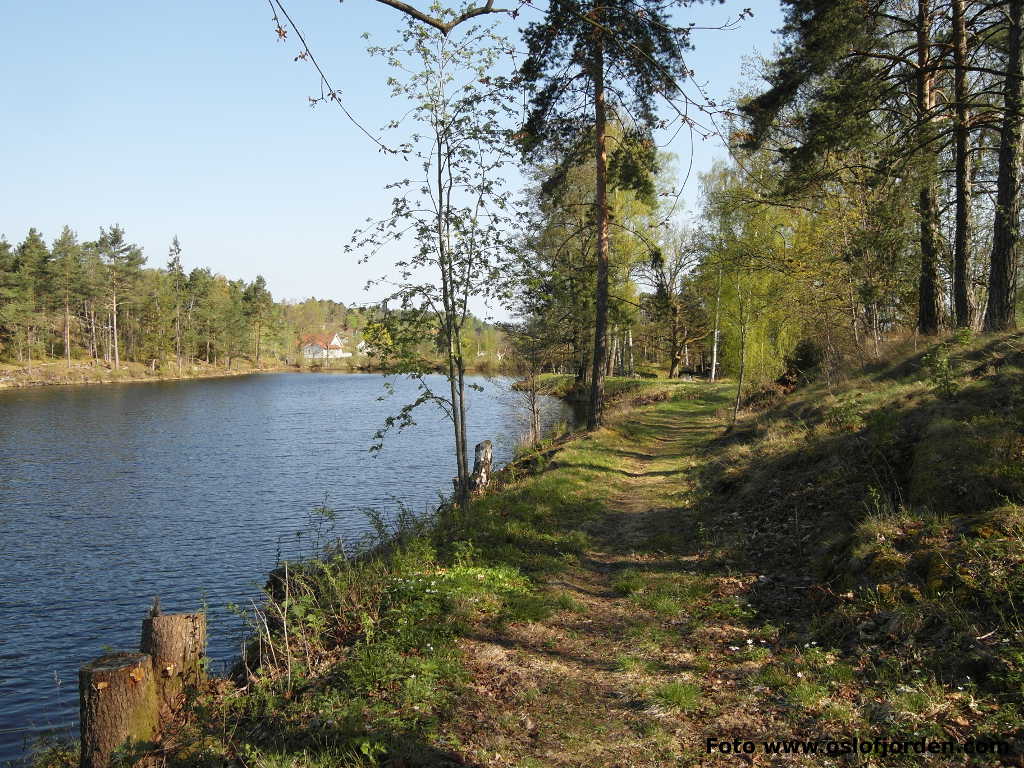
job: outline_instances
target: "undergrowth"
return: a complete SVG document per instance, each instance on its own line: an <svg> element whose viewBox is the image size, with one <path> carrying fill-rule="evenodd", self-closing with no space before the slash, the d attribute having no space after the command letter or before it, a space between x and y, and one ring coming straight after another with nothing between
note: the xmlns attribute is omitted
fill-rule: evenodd
<svg viewBox="0 0 1024 768"><path fill-rule="evenodd" d="M891 363L880 363L831 390L823 383L803 387L773 409L752 416L740 430L717 441L704 472L705 507L710 518L742 524L712 526L711 540L735 563L757 563L761 575L750 597L760 619L783 626L793 647L812 641L832 650L865 686L843 716L866 727L892 721L901 727L942 731L937 722L968 721L982 733L1022 734L1021 705L1024 699L1024 338L1020 334L976 339L960 334ZM824 700L827 691L776 666L762 683L782 689L803 708Z"/></svg>

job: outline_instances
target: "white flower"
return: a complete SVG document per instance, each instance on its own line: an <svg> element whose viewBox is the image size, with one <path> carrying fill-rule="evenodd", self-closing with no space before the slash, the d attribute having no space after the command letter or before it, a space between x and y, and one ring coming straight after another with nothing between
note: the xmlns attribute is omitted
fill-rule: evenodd
<svg viewBox="0 0 1024 768"><path fill-rule="evenodd" d="M801 680L804 676L802 672L797 672L796 674L797 678L801 678Z"/></svg>

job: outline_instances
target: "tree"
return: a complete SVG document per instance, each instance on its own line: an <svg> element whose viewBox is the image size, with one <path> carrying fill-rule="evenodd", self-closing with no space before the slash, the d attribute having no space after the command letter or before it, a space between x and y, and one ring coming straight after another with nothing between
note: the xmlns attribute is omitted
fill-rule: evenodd
<svg viewBox="0 0 1024 768"><path fill-rule="evenodd" d="M126 240L124 231L119 225L115 224L108 229L101 229L100 237L97 243L99 253L106 268L110 305L111 335L113 354L113 365L115 370L120 368L120 344L118 327L119 297L123 297L137 276L141 266L146 262L140 248Z"/></svg>
<svg viewBox="0 0 1024 768"><path fill-rule="evenodd" d="M1021 173L1021 144L1024 121L1022 114L1022 12L1024 0L1010 0L1007 4L1008 29L1007 40L1007 61L1004 82L1004 114L1002 122L999 147L999 167L989 279L989 296L984 328L989 331L1005 330L1015 326L1017 275L1019 262Z"/></svg>
<svg viewBox="0 0 1024 768"><path fill-rule="evenodd" d="M669 9L692 5L700 0L608 0L598 3L587 0L555 0L549 4L543 21L530 24L524 32L528 55L520 73L532 92L530 113L524 129L523 151L529 156L554 145L563 157L575 159L573 148L589 147L593 154L595 177L593 216L596 263L595 312L591 389L587 420L590 430L600 426L607 350L609 279L609 158L607 139L609 109L631 115L630 138L614 149L610 163L622 171L623 186L650 187L656 158L650 133L659 123L655 107L655 98L683 96L679 84L689 74L682 55L689 45L689 29L672 24ZM585 106L589 105L593 118L585 117ZM580 144L581 134L589 140Z"/></svg>
<svg viewBox="0 0 1024 768"><path fill-rule="evenodd" d="M934 38L935 11L930 0L915 0L915 4L882 2L867 5L856 0L786 0L786 47L768 72L769 89L741 106L752 133L745 136L746 147L759 148L768 134L782 123L798 126L795 136L782 129L782 155L801 183L823 186L847 169L847 164L826 162L834 153L869 147L868 160L880 174L912 180L917 187L917 215L919 227L918 329L927 335L937 332L940 321L939 255L941 246L937 186L937 161L942 139L936 78L942 64ZM795 114L782 117L787 108L795 108Z"/></svg>
<svg viewBox="0 0 1024 768"><path fill-rule="evenodd" d="M689 345L707 336L706 320L687 279L698 263L701 253L700 247L693 234L679 229L667 231L663 243L652 251L649 259L640 269L640 277L653 292L648 305L654 320L663 327L662 345L669 362L669 378L678 377Z"/></svg>
<svg viewBox="0 0 1024 768"><path fill-rule="evenodd" d="M75 234L69 227L65 226L60 236L54 242L51 249L52 259L51 263L52 281L56 294L55 298L61 302L63 313L63 339L64 355L69 368L71 365L71 306L77 298L81 278L82 262L81 248Z"/></svg>
<svg viewBox="0 0 1024 768"><path fill-rule="evenodd" d="M538 377L555 357L551 345L550 338L540 318L533 317L517 324L504 324L501 328L511 346L513 357L510 368L518 378L516 389L527 412L528 430L528 438L531 446L537 446L542 437L541 424L541 396Z"/></svg>
<svg viewBox="0 0 1024 768"><path fill-rule="evenodd" d="M167 268L167 272L170 283L174 307L175 353L179 377L182 371L182 343L183 339L182 314L186 285L186 279L180 259L181 247L178 237L175 235L169 248Z"/></svg>
<svg viewBox="0 0 1024 768"><path fill-rule="evenodd" d="M273 299L267 288L265 278L259 274L254 281L246 287L242 297L245 308L245 313L252 326L255 365L259 365L261 358L261 344L263 328L273 305Z"/></svg>
<svg viewBox="0 0 1024 768"><path fill-rule="evenodd" d="M8 322L21 331L20 336L24 341L25 358L30 369L33 361L33 350L38 344L38 330L46 325L45 300L48 289L48 278L50 274L50 254L42 235L35 228L31 228L26 237L15 249L12 267L12 300L6 305L6 317Z"/></svg>
<svg viewBox="0 0 1024 768"><path fill-rule="evenodd" d="M463 330L469 317L469 298L491 296L499 283L497 267L506 246L506 233L512 226L507 214L508 200L500 173L509 159L506 124L511 112L512 93L494 71L509 45L487 29L469 29L457 39L410 22L397 46L370 49L383 56L404 76L389 79L393 98L412 103L408 117L415 125L407 146L423 176L397 181L390 215L354 235L351 247L369 255L407 235L415 241L412 255L394 265L398 273L397 287L386 302L400 307L387 317L387 334L379 333L376 347L396 364L395 370L413 376L421 389L418 398L385 424L379 438L391 427L411 423L411 411L426 402L439 406L453 423L457 471L456 488L460 506L468 510L470 489L466 427L466 368ZM429 370L417 348L433 332L443 350L448 396L435 392L423 375Z"/></svg>
<svg viewBox="0 0 1024 768"><path fill-rule="evenodd" d="M969 51L966 17L966 0L951 0L951 9L953 34L955 122L955 220L953 258L953 300L955 325L964 328L972 325L972 310L969 287L969 278L971 239L971 222L972 172L970 94L968 81Z"/></svg>

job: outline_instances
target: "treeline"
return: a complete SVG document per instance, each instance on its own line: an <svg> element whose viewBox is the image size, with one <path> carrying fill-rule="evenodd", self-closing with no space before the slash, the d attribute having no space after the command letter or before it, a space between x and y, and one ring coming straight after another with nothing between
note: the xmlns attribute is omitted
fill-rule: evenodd
<svg viewBox="0 0 1024 768"><path fill-rule="evenodd" d="M537 366L575 372L580 383L591 382L599 360L602 375L652 372L734 375L743 389L773 381L784 385L814 370L830 375L849 361L862 362L879 355L886 342L898 337L1003 330L1016 326L1021 194L1021 2L982 3L967 0L892 2L785 0L784 44L777 58L760 62L765 85L752 85L727 125L732 157L703 176L699 211L682 225L671 178L665 173L668 157L658 155L638 174L615 173L615 162L594 169L592 125L533 163L533 227L524 241L525 285L519 300L525 350ZM639 125L625 106L607 107L605 132L611 146L628 149ZM594 201L603 182L609 224L604 255ZM603 309L594 276L608 281L608 306ZM602 312L607 326L605 349L594 349L601 339Z"/></svg>
<svg viewBox="0 0 1024 768"><path fill-rule="evenodd" d="M744 120L734 135L751 199L764 198L847 219L834 227L848 269L856 273L849 311L852 333L895 323L911 325L927 336L951 327L998 331L1016 326L1020 227L1022 2L977 2L973 0L917 0L913 3L786 0L785 46L776 60L766 63L764 75L769 87L740 105Z"/></svg>
<svg viewBox="0 0 1024 768"><path fill-rule="evenodd" d="M101 229L96 239L82 242L68 226L49 245L34 227L17 246L0 239L0 350L3 356L29 365L44 358L63 357L69 364L76 359L102 360L116 369L129 360L155 365L173 361L179 367L201 360L209 364L230 367L234 358L247 357L258 365L267 355L279 355L289 344L280 314L262 276L250 283L228 279L203 267L184 272L178 238L171 243L165 268L147 268L142 248L129 240L123 227L115 225Z"/></svg>
<svg viewBox="0 0 1024 768"><path fill-rule="evenodd" d="M262 275L252 281L232 280L207 268L183 269L181 243L174 237L164 267L149 267L142 248L131 241L122 227L115 225L101 229L96 239L82 242L68 226L50 243L34 228L15 246L0 237L0 358L27 365L53 359L101 361L116 369L131 361L175 371L199 362L229 368L242 358L255 367L299 362L299 339L312 333L341 332L355 345L366 327L378 321L385 311L377 307L350 307L334 300L310 298L301 302L275 302ZM467 354L492 361L498 359L502 339L494 327L471 317ZM441 359L434 338L423 339L424 356Z"/></svg>

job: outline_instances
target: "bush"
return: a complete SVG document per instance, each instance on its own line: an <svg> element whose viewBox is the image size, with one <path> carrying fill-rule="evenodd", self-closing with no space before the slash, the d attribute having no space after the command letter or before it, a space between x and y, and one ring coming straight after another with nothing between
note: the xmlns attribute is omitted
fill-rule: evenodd
<svg viewBox="0 0 1024 768"><path fill-rule="evenodd" d="M955 365L951 362L948 348L944 345L938 345L923 357L923 363L929 380L937 393L946 398L950 398L956 394L960 386Z"/></svg>
<svg viewBox="0 0 1024 768"><path fill-rule="evenodd" d="M838 431L858 431L864 427L864 416L858 399L859 393L840 401L829 410L825 417L826 424L831 428Z"/></svg>
<svg viewBox="0 0 1024 768"><path fill-rule="evenodd" d="M817 376L824 358L824 350L817 342L809 339L804 339L797 343L792 352L784 358L785 369L783 374L776 382L782 386L790 390L800 385L813 381Z"/></svg>

